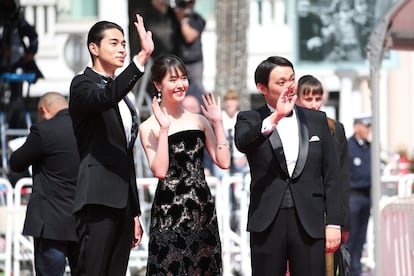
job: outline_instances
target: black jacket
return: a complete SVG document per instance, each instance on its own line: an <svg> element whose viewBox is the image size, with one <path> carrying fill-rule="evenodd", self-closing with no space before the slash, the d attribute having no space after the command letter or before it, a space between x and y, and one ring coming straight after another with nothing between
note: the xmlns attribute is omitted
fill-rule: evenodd
<svg viewBox="0 0 414 276"><path fill-rule="evenodd" d="M79 156L77 150L76 142L68 109L63 109L56 114L52 119L36 123L31 127L29 136L23 146L13 152L10 158L10 165L12 170L18 172L26 170L32 164L33 178L33 184L32 193L27 208L26 217L24 225L23 234L47 239L73 241L76 241L75 224L75 220L72 213L74 196L79 163Z"/></svg>
<svg viewBox="0 0 414 276"><path fill-rule="evenodd" d="M84 205L91 204L101 205L113 208L126 208L129 198L132 205L132 211L135 216L140 214L133 150L134 141L127 143L123 122L119 111L118 104L134 86L136 82L143 74L132 62L115 80L109 80L87 67L83 74L75 76L71 84L70 92L69 107L81 160L74 207L74 212L80 211Z"/></svg>

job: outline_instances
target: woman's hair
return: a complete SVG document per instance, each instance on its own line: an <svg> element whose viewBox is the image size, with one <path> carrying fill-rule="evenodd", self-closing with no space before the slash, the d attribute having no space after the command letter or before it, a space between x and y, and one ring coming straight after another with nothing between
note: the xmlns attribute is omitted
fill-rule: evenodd
<svg viewBox="0 0 414 276"><path fill-rule="evenodd" d="M154 62L151 68L151 74L153 83L154 82L160 83L165 76L169 73L178 73L179 70L183 75L188 75L187 72L186 68L183 62L180 58L176 56L171 54L166 54L168 55L163 55L157 58Z"/></svg>
<svg viewBox="0 0 414 276"><path fill-rule="evenodd" d="M324 93L323 88L321 83L318 79L311 75L304 75L298 80L297 91L298 96L315 95L323 95Z"/></svg>

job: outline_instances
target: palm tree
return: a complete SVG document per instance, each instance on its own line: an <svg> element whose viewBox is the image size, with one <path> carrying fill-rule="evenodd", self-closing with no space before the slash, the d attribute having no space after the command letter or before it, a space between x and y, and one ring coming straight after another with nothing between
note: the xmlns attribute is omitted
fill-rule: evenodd
<svg viewBox="0 0 414 276"><path fill-rule="evenodd" d="M246 78L247 80L247 32L249 25L249 0L216 0L216 26L217 40L216 63L216 70L215 89L218 94L223 95L229 88L239 92L240 100L240 107L243 109L250 108L250 100L248 96Z"/></svg>

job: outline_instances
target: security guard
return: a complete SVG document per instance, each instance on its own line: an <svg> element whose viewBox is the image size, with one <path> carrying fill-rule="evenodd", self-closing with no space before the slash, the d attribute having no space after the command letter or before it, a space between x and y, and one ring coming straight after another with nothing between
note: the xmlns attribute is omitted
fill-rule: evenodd
<svg viewBox="0 0 414 276"><path fill-rule="evenodd" d="M366 237L367 227L370 215L371 201L370 193L371 187L371 146L368 140L371 129L371 117L367 115L354 118L354 135L348 139L348 144L350 168L350 198L351 224L348 243L351 259L352 276L360 276L362 270L361 263L361 257Z"/></svg>

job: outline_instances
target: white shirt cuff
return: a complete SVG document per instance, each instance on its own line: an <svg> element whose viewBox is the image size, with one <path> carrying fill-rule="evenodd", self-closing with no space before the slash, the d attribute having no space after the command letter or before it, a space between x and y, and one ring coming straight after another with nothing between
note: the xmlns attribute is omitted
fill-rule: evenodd
<svg viewBox="0 0 414 276"><path fill-rule="evenodd" d="M271 134L274 130L276 128L276 124L274 124L270 123L270 121L269 117L268 117L264 119L262 123L262 126L261 130L262 134L266 136Z"/></svg>
<svg viewBox="0 0 414 276"><path fill-rule="evenodd" d="M133 61L139 70L143 73L145 68L144 66L139 63L136 59L136 56L134 56Z"/></svg>
<svg viewBox="0 0 414 276"><path fill-rule="evenodd" d="M328 228L332 228L339 229L340 231L341 227L340 225L335 225L329 224L325 227Z"/></svg>

